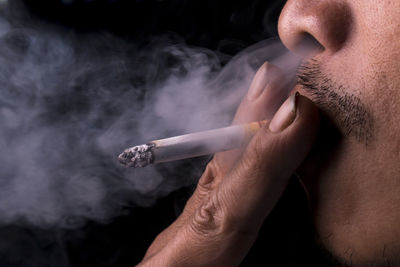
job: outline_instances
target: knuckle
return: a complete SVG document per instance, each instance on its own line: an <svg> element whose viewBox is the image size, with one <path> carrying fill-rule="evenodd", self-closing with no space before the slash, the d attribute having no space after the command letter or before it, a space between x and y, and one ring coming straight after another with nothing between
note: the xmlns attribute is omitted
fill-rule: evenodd
<svg viewBox="0 0 400 267"><path fill-rule="evenodd" d="M212 236L216 237L222 235L225 229L225 214L218 196L215 194L211 194L199 207L194 214L192 224L192 229L198 234L202 236L208 236L208 237Z"/></svg>
<svg viewBox="0 0 400 267"><path fill-rule="evenodd" d="M233 233L238 231L239 222L237 217L234 212L231 211L235 209L235 201L231 201L228 203L221 192L218 193L210 194L208 198L199 207L194 214L193 219L192 228L198 235L205 236L209 238L217 238L229 236Z"/></svg>
<svg viewBox="0 0 400 267"><path fill-rule="evenodd" d="M207 192L207 191L211 191L216 185L217 181L217 177L221 174L220 169L218 162L214 159L207 165L207 166L205 171L199 180L198 185L199 190Z"/></svg>
<svg viewBox="0 0 400 267"><path fill-rule="evenodd" d="M219 219L220 208L218 202L215 197L210 196L208 199L201 204L194 214L192 227L195 231L202 235L218 232L219 231L220 217Z"/></svg>

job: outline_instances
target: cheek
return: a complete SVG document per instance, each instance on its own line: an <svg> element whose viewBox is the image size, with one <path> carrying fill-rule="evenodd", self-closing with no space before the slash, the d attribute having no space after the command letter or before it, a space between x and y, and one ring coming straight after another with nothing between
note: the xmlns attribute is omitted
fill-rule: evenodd
<svg viewBox="0 0 400 267"><path fill-rule="evenodd" d="M398 145L400 137L400 74L400 57L393 56L393 57L389 59L370 58L370 67L366 68L362 83L365 84L364 89L365 90L364 97L365 102L369 109L373 118L374 124L374 132L376 143L383 151L383 147L387 153L391 152L392 153L398 150Z"/></svg>
<svg viewBox="0 0 400 267"><path fill-rule="evenodd" d="M374 42L368 39L360 39L333 57L325 61L324 71L333 75L334 79L346 85L351 94L357 95L367 107L373 118L374 134L373 142L367 149L353 140L347 140L340 146L333 161L325 170L314 187L312 199L317 230L324 244L336 255L347 260L351 257L354 261L373 260L381 258L384 250L388 258L398 257L396 253L400 250L400 183L400 74L400 55L391 51L398 47L396 43L387 41L386 46L380 46L379 41Z"/></svg>
<svg viewBox="0 0 400 267"><path fill-rule="evenodd" d="M361 76L361 82L366 91L369 103L377 118L385 122L392 122L392 126L398 123L398 117L395 113L400 113L400 109L398 105L400 98L400 38L400 18L399 14L400 8L400 1L394 1L384 0L380 1L366 0L359 3L357 7L360 14L364 14L358 18L356 27L353 53L355 62L360 62L362 71Z"/></svg>
<svg viewBox="0 0 400 267"><path fill-rule="evenodd" d="M331 58L327 65L327 71L335 76L336 80L346 85L350 91L349 93L359 97L373 118L375 129L375 135L386 134L394 131L399 132L400 126L400 43L399 34L394 41L390 30L372 34L368 30L357 29L352 42L344 49ZM385 139L388 137L381 136Z"/></svg>
<svg viewBox="0 0 400 267"><path fill-rule="evenodd" d="M398 208L400 201L400 181L398 177L399 169L397 160L393 160L391 152L387 153L379 149L369 150L358 144L348 141L343 143L337 154L335 161L325 172L323 176L319 178L317 185L312 194L313 212L318 234L325 246L334 254L343 259L349 260L350 255L354 262L373 261L380 257L384 249L393 256L400 250L400 212Z"/></svg>
<svg viewBox="0 0 400 267"><path fill-rule="evenodd" d="M334 80L346 85L350 93L359 97L373 117L374 135L373 142L367 148L350 139L344 141L337 150L335 157L324 169L319 178L309 182L307 187L311 188L311 197L317 230L325 246L342 259L357 261L382 259L382 253L391 258L399 258L400 242L400 138L400 16L396 15L400 9L400 1L380 1L364 0L353 2L362 16L356 18L356 24L351 41L340 51L331 57L321 58L320 62L324 62L323 71L332 75Z"/></svg>

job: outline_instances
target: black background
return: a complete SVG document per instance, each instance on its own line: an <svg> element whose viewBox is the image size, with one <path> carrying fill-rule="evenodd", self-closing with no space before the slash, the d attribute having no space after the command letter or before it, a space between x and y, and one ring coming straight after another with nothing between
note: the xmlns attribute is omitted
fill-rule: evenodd
<svg viewBox="0 0 400 267"><path fill-rule="evenodd" d="M109 31L131 42L144 46L156 35L172 32L182 37L188 45L205 47L217 51L228 58L254 43L277 35L276 26L279 13L285 1L281 0L173 0L157 1L153 0L75 1L65 2L53 0L25 0L30 15L49 22L71 28L83 34L98 31ZM153 238L175 219L193 189L193 185L179 190L160 200L151 208L132 207L125 216L120 216L107 225L89 221L83 228L73 230L45 229L14 225L4 226L0 229L0 266L31 266L34 261L36 266L133 266L140 261ZM313 231L308 215L306 199L298 182L294 178L281 200L266 221L255 244L241 266L329 266L313 241Z"/></svg>

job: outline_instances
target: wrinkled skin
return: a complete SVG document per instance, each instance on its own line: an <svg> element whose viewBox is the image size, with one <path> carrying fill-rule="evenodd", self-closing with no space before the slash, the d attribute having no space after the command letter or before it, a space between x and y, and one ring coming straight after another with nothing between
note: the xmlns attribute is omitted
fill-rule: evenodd
<svg viewBox="0 0 400 267"><path fill-rule="evenodd" d="M284 190L291 173L300 167L299 173L308 193L319 240L343 265L366 266L400 266L400 167L399 161L400 141L400 74L400 2L391 0L288 0L282 12L279 23L280 36L285 45L295 53L313 52L313 56L298 69L299 84L294 88L304 96L298 96L296 118L279 131L271 131L276 114L270 125L259 131L245 148L240 150L218 153L210 163L200 180L196 190L179 218L157 237L149 249L141 266L238 266L250 248L263 221L268 215ZM278 94L280 77L279 72L267 64L259 70L249 90L249 94L240 105L234 123L241 123L268 118L271 112L266 108L281 100ZM315 105L319 108L322 118L322 127L317 142L316 138L320 119ZM291 111L289 104L282 110Z"/></svg>
<svg viewBox="0 0 400 267"><path fill-rule="evenodd" d="M310 196L315 223L321 243L344 264L359 266L400 266L400 121L400 1L384 0L288 0L281 14L279 24L279 34L285 45L295 53L299 51L300 44L305 36L314 38L320 45L318 52L313 58L313 65L318 67L320 74L313 78L314 90L300 84L296 87L302 94L311 98L341 132L342 138L333 148L323 147L332 141L331 137L322 133L319 150L303 167L300 175L303 179ZM334 105L329 104L329 98L318 98L318 91L329 78L329 90L340 96L350 96L357 99L364 109L366 123L349 131L349 125L344 125L343 110ZM369 136L367 140L354 133L358 130Z"/></svg>
<svg viewBox="0 0 400 267"><path fill-rule="evenodd" d="M188 201L182 213L172 225L159 234L149 248L140 266L192 266L238 266L256 239L261 225L281 196L291 176L307 155L316 139L319 122L319 112L310 100L297 94L292 94L268 123L259 130L246 146L234 150L217 153L207 167L199 181L196 190ZM283 100L282 89L282 73L276 67L266 63L259 69L246 96L239 107L233 122L239 124L270 118L275 111L274 104Z"/></svg>

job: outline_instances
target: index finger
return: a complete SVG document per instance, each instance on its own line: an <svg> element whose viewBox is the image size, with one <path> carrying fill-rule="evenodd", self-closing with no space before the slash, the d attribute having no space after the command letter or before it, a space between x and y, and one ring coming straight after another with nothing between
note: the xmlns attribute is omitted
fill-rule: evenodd
<svg viewBox="0 0 400 267"><path fill-rule="evenodd" d="M232 124L242 124L251 122L271 119L275 112L287 96L287 90L285 90L288 84L282 71L277 67L271 63L265 62L256 73L250 86L247 94L241 102L233 120ZM217 165L222 174L228 172L239 158L245 148L240 148L233 150L224 152L216 153L212 163Z"/></svg>

